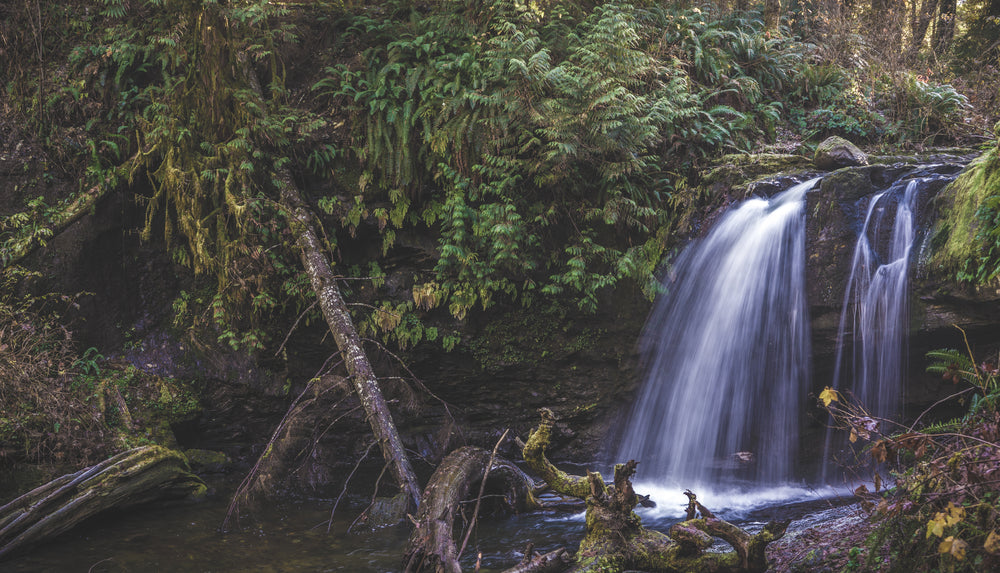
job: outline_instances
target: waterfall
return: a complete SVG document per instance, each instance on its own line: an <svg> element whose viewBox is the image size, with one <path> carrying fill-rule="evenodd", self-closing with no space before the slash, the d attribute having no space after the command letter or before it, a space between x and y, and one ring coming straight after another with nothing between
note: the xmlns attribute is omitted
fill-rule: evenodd
<svg viewBox="0 0 1000 573"><path fill-rule="evenodd" d="M804 281L805 257L805 195L818 178L796 185L771 199L752 198L726 213L706 238L687 247L664 281L665 293L657 302L644 330L642 351L648 376L629 417L616 460L638 459L643 479L682 488L729 483L780 484L793 479L793 461L798 444L799 417L804 408L809 366L809 323Z"/></svg>
<svg viewBox="0 0 1000 573"><path fill-rule="evenodd" d="M915 233L915 204L920 180L915 179L903 184L897 184L871 198L853 255L851 272L845 291L843 309L838 330L836 358L833 377L833 388L851 393L876 418L892 420L900 416L906 370L909 324L908 269ZM827 450L831 449L831 437L828 431ZM824 467L824 480L830 468Z"/></svg>

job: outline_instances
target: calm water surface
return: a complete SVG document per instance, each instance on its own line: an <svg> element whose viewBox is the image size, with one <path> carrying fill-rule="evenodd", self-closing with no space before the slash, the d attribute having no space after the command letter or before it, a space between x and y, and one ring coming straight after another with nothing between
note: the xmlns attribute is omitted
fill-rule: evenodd
<svg viewBox="0 0 1000 573"><path fill-rule="evenodd" d="M0 564L1 571L14 573L33 572L279 572L346 571L362 573L399 572L408 533L407 528L385 529L373 533L351 534L346 531L360 508L342 509L329 534L326 527L333 501L324 499L270 504L242 521L243 531L226 533L218 531L227 511L228 496L220 495L197 504L141 510L98 518L16 559ZM484 520L470 538L462 568L472 571L480 552L482 572L496 572L518 563L526 543L532 541L537 551L547 552L560 546L575 550L584 530L582 507L563 507L557 510ZM758 530L766 520L778 518L799 518L844 502L818 495L812 500L735 510L721 515L753 531ZM678 518L684 497L678 491L676 504L669 499L656 510L640 510L645 525L665 532Z"/></svg>

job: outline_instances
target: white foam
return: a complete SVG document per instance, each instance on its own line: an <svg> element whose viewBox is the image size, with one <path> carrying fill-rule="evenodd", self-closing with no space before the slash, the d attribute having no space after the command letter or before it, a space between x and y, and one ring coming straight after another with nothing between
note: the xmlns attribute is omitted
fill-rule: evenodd
<svg viewBox="0 0 1000 573"><path fill-rule="evenodd" d="M830 486L813 487L800 484L793 484L744 488L733 486L707 485L692 484L687 488L662 483L638 482L634 484L635 491L642 495L649 495L651 500L656 502L656 508L637 508L636 512L641 516L653 519L680 518L685 515L688 499L683 492L688 488L697 495L697 500L719 517L729 520L738 518L753 510L775 505L820 500L843 496L849 493L847 489Z"/></svg>

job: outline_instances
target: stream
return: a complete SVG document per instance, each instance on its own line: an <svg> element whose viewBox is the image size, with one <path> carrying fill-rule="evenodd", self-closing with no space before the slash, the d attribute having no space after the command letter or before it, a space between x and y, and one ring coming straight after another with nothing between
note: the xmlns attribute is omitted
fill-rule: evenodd
<svg viewBox="0 0 1000 573"><path fill-rule="evenodd" d="M97 517L82 526L2 564L4 572L23 573L45 571L99 573L122 572L193 572L214 573L246 571L265 572L339 571L363 573L387 573L401 570L400 562L409 532L409 527L391 528L359 534L346 531L363 506L341 507L329 533L326 528L335 500L322 498L263 503L241 522L242 530L222 534L220 527L228 509L229 495L218 493L199 503L148 508ZM561 503L558 497L548 496L542 499L554 509L511 516L484 517L470 538L462 563L464 570L473 571L480 552L482 573L498 572L517 564L528 541L534 542L536 551L544 552L563 547L575 550L584 529L582 504ZM716 513L754 533L771 519L794 519L790 534L821 521L831 512L841 515L852 499L834 491L784 488L774 491L715 498L699 495ZM686 499L681 493L646 489L659 503L656 508L638 510L646 526L663 532L680 519ZM720 542L714 550L727 551L731 548ZM675 503L661 501L666 497L675 497Z"/></svg>

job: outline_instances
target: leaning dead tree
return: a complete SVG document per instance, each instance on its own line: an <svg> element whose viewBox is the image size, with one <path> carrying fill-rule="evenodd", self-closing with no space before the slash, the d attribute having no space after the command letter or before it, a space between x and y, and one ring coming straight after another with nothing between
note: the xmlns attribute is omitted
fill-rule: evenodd
<svg viewBox="0 0 1000 573"><path fill-rule="evenodd" d="M189 471L187 460L181 453L158 446L146 446L124 452L95 465L58 478L31 491L0 507L0 560L44 540L69 530L88 518L110 509L121 509L149 502L194 497L204 494L207 489L202 480Z"/></svg>
<svg viewBox="0 0 1000 573"><path fill-rule="evenodd" d="M398 521L420 504L420 491L417 479L405 451L391 414L338 285L337 278L316 229L319 224L308 205L303 199L290 171L286 168L280 168L275 172L274 182L278 189L280 205L300 251L300 257L322 312L343 360L351 381L390 471L401 491L391 503L393 508L382 513L388 516L388 521ZM256 94L263 100L263 93L258 79L246 61L245 53L238 56L244 77ZM331 384L320 378L312 391L318 394L325 393ZM230 509L230 516L234 507L247 492L247 488L241 487ZM253 480L252 476L244 485L250 486Z"/></svg>
<svg viewBox="0 0 1000 573"><path fill-rule="evenodd" d="M556 492L586 500L586 533L575 556L575 562L567 570L573 573L596 572L608 573L633 569L654 572L728 573L745 572L764 572L767 568L765 553L766 546L784 535L788 522L769 523L762 532L753 536L733 524L717 518L701 505L691 493L687 520L672 527L667 535L642 527L641 520L632 510L640 500L630 482L638 463L634 461L616 465L613 484L607 485L600 473L590 471L586 477L567 474L556 468L545 456L556 417L549 409L541 409L542 420L538 428L532 432L523 450L524 459ZM732 545L735 551L726 553L707 553L715 536ZM519 571L532 571L527 563Z"/></svg>

